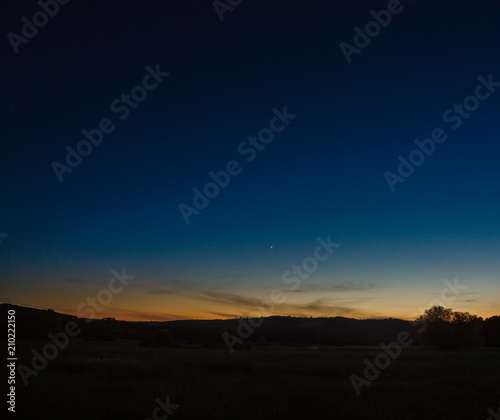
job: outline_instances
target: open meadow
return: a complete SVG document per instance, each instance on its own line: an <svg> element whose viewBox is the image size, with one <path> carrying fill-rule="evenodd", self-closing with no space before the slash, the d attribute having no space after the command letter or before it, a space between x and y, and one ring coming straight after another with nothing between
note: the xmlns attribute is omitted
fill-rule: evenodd
<svg viewBox="0 0 500 420"><path fill-rule="evenodd" d="M352 373L362 377L365 357L372 361L381 352L379 347L266 346L236 351L231 355L227 349L206 349L198 347L164 348L141 348L136 341L112 341L106 342L74 340L36 376L32 376L27 387L18 379L17 414L26 413L22 418L50 419L138 419L153 418L153 411L158 406L157 397L165 404L167 395L172 408L167 418L182 419L394 419L420 419L487 420L489 408L496 410L500 402L500 348L474 351L439 352L417 347L406 348L369 386L363 386L359 398L349 379ZM29 364L32 348L41 349L44 341L18 341L19 364ZM164 410L157 411L157 418L166 419Z"/></svg>

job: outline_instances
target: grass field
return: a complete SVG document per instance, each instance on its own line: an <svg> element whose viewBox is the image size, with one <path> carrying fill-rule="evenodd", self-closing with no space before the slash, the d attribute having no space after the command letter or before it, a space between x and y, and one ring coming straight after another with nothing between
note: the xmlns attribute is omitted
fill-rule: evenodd
<svg viewBox="0 0 500 420"><path fill-rule="evenodd" d="M136 341L95 342L74 340L36 377L32 377L26 388L18 376L17 385L17 419L24 412L34 419L151 419L158 396L163 402L168 394L171 403L180 405L168 418L178 419L439 419L487 420L489 407L497 411L500 401L500 350L487 350L464 352L437 352L425 349L407 348L369 387L363 387L361 396L357 396L349 380L352 373L362 376L365 358L373 360L380 351L379 347L297 347L267 346L238 351L231 355L227 350L211 350L194 347L173 349L141 348ZM29 364L31 348L42 349L43 342L19 341L18 346L19 363ZM158 418L166 418L161 410Z"/></svg>

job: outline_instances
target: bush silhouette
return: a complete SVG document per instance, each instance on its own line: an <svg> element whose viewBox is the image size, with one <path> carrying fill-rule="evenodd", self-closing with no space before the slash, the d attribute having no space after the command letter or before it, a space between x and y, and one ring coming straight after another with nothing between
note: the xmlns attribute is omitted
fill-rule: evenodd
<svg viewBox="0 0 500 420"><path fill-rule="evenodd" d="M180 347L176 340L175 341L169 330L165 329L160 329L155 332L154 335L150 333L144 334L139 344L139 345L143 347Z"/></svg>
<svg viewBox="0 0 500 420"><path fill-rule="evenodd" d="M266 339L263 335L260 335L257 340L257 346L267 346L268 344L267 340Z"/></svg>

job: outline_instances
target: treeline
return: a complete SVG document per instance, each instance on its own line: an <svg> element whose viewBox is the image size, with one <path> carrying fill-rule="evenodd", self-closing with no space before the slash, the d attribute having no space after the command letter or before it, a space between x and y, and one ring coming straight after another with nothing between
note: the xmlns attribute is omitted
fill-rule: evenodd
<svg viewBox="0 0 500 420"><path fill-rule="evenodd" d="M49 332L63 331L67 322L72 321L76 322L82 331L77 338L92 340L138 340L141 345L149 347L155 346L168 347L199 345L209 348L226 347L223 336L226 332L241 339L240 348L255 345L280 344L285 345L317 345L340 346L363 345L375 346L395 340L401 331L407 331L413 339L413 345L430 345L440 349L470 348L483 346L500 347L500 316L495 316L484 320L477 316L439 307L429 308L415 323L396 319L359 320L340 317L330 318L305 318L274 316L262 319L259 326L242 336L241 332L249 323L247 319L211 320L190 320L159 322L136 322L120 321L110 318L95 320L88 320L57 313L51 310L41 310L3 304L4 314L9 309L16 309L16 339L45 339Z"/></svg>
<svg viewBox="0 0 500 420"><path fill-rule="evenodd" d="M414 325L419 333L422 344L432 346L438 349L445 350L478 348L483 346L492 347L500 347L500 316L491 317L484 320L476 315L465 312L454 311L450 308L445 308L441 306L434 306L424 311L423 315L419 317Z"/></svg>

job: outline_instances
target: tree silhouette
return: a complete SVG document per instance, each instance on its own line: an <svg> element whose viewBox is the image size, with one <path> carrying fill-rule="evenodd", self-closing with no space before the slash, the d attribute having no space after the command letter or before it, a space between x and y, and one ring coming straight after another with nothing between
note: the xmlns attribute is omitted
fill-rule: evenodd
<svg viewBox="0 0 500 420"><path fill-rule="evenodd" d="M455 312L450 308L445 308L441 306L433 306L425 311L417 320L418 323L423 323L424 327L420 332L422 344L433 346L437 349L445 350L473 348L481 346L485 340L480 336L481 330L482 318L467 312Z"/></svg>
<svg viewBox="0 0 500 420"><path fill-rule="evenodd" d="M485 345L491 347L500 347L500 316L494 316L485 320L483 324L483 330L482 332L485 339Z"/></svg>

